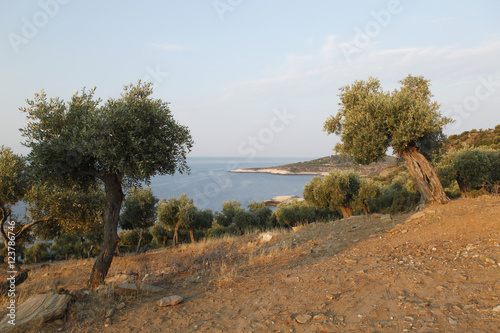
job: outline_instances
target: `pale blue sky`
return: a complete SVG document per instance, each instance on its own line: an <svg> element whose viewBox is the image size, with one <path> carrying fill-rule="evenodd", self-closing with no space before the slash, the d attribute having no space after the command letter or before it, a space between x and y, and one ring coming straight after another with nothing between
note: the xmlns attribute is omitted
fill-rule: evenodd
<svg viewBox="0 0 500 333"><path fill-rule="evenodd" d="M370 1L222 0L192 1L90 1L67 0L5 1L0 2L0 116L2 120L0 143L24 154L28 151L19 144L23 140L18 130L26 124L25 115L17 109L26 105L24 101L43 88L49 96L69 100L73 92L84 87L97 87L97 95L103 98L118 97L124 85L144 79L155 83L155 97L168 101L176 119L189 127L195 141L192 156L284 156L317 157L329 155L338 139L322 131L323 121L338 110L338 87L376 75L386 89L397 88L397 81L409 74L422 75L431 80L435 99L442 104L442 112L457 120L447 127L446 134L457 133L474 128L488 128L500 123L500 4L499 0L459 1L374 0Z"/></svg>

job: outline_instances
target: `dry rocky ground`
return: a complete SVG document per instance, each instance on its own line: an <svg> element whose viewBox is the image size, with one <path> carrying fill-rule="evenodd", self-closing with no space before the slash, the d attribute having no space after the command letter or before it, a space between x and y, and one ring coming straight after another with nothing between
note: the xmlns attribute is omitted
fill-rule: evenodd
<svg viewBox="0 0 500 333"><path fill-rule="evenodd" d="M357 217L329 223L319 223L294 231L274 231L271 239L259 237L259 233L233 238L228 238L137 255L116 258L109 273L110 277L124 277L131 282L145 282L161 288L151 293L141 292L135 296L121 296L106 288L73 301L66 318L31 330L45 332L352 332L500 332L500 197L484 196L476 199L460 199L444 205L427 206L422 212L395 216L389 221L374 217ZM93 263L89 261L71 261L32 266L31 279L18 288L20 300L49 287L54 290L82 288ZM156 303L162 297L179 294L184 300L176 306L159 307Z"/></svg>

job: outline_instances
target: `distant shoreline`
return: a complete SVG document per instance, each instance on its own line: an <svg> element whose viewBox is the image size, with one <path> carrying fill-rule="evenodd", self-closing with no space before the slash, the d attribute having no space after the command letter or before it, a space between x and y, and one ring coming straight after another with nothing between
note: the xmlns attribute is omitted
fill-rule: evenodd
<svg viewBox="0 0 500 333"><path fill-rule="evenodd" d="M264 173L276 175L315 175L322 176L326 175L333 170L351 170L359 173L363 177L376 177L391 171L398 167L397 164L397 158L391 156L387 156L379 162L375 162L368 165L361 165L357 164L345 156L332 155L317 159L303 162L298 162L290 164L278 166L258 168L246 168L231 170L230 173Z"/></svg>
<svg viewBox="0 0 500 333"><path fill-rule="evenodd" d="M248 168L246 169L239 169L231 170L228 172L233 173L264 173L276 175L325 175L329 173L327 172L315 171L308 171L292 172L292 171L275 168Z"/></svg>

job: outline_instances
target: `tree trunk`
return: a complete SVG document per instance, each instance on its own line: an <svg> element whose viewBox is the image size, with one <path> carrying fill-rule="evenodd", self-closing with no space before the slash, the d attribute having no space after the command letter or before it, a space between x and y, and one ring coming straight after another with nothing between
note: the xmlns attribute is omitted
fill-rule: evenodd
<svg viewBox="0 0 500 333"><path fill-rule="evenodd" d="M195 243L194 230L192 229L191 228L190 233L191 243Z"/></svg>
<svg viewBox="0 0 500 333"><path fill-rule="evenodd" d="M340 208L343 215L344 220L345 219L353 216L353 213L352 208L351 208L349 203L347 203L340 207Z"/></svg>
<svg viewBox="0 0 500 333"><path fill-rule="evenodd" d="M173 240L173 246L176 247L178 243L178 231L180 227L181 222L182 221L178 220L175 226Z"/></svg>
<svg viewBox="0 0 500 333"><path fill-rule="evenodd" d="M28 277L28 274L29 270L24 270L15 276L14 281L14 283L16 287L23 283ZM2 295L7 298L10 288L11 282L12 281L8 280L5 282L0 283L0 295Z"/></svg>
<svg viewBox="0 0 500 333"><path fill-rule="evenodd" d="M418 152L416 148L413 147L403 152L407 168L412 176L421 195L421 203L434 202L443 203L449 200L449 199L445 193L441 183L434 169L427 159L422 154Z"/></svg>
<svg viewBox="0 0 500 333"><path fill-rule="evenodd" d="M367 205L365 204L367 203L363 203L363 208L365 215L365 216L369 216L369 209Z"/></svg>
<svg viewBox="0 0 500 333"><path fill-rule="evenodd" d="M471 190L470 188L470 184L467 180L460 177L460 175L458 175L456 179L457 182L461 193L462 197L467 197Z"/></svg>
<svg viewBox="0 0 500 333"><path fill-rule="evenodd" d="M91 245L91 246L88 252L88 259L90 259L92 251L94 247L94 245Z"/></svg>
<svg viewBox="0 0 500 333"><path fill-rule="evenodd" d="M163 247L165 247L167 246L168 239L168 236L163 236L163 243L162 241Z"/></svg>
<svg viewBox="0 0 500 333"><path fill-rule="evenodd" d="M116 175L105 174L101 179L104 183L106 196L105 203L103 243L101 251L96 260L93 267L88 285L93 290L103 283L110 267L119 241L117 231L120 212L124 196L122 190L120 178Z"/></svg>
<svg viewBox="0 0 500 333"><path fill-rule="evenodd" d="M137 232L139 235L139 239L138 244L136 249L136 253L138 253L140 248L143 237L142 230L141 232L137 231Z"/></svg>

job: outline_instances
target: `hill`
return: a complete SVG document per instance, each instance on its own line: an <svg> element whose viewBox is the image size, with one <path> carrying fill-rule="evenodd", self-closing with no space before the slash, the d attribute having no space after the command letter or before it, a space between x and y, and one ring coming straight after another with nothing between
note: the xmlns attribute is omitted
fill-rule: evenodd
<svg viewBox="0 0 500 333"><path fill-rule="evenodd" d="M493 129L481 129L479 130L473 129L469 131L466 131L458 135L451 135L446 139L445 146L447 150L460 148L462 144L467 144L474 147L487 146L491 147L493 149L500 149L500 125L498 125Z"/></svg>
<svg viewBox="0 0 500 333"><path fill-rule="evenodd" d="M378 162L367 165L359 165L355 163L347 157L336 155L334 155L308 161L267 168L253 168L233 170L229 172L244 173L268 173L282 175L304 175L308 174L321 175L325 175L334 169L347 170L354 170L360 173L362 176L369 177L379 176L379 174L385 170L390 169L395 167L397 163L397 158L389 156Z"/></svg>
<svg viewBox="0 0 500 333"><path fill-rule="evenodd" d="M308 225L294 231L278 230L263 237L257 233L240 237L218 239L172 249L164 249L139 255L119 257L112 264L109 277L118 276L123 273L135 282L146 281L164 289L153 294L134 296L119 296L106 288L72 303L67 320L46 325L41 332L103 332L106 312L123 302L127 305L112 314L107 332L405 332L495 332L500 324L500 266L500 197L484 196L473 199L460 199L444 205L427 206L421 213L392 216L392 220L360 216L344 220ZM48 288L62 292L83 286L93 261L80 260L30 266L32 273L30 279L19 287L19 301L36 292L44 292ZM174 307L159 308L154 302L167 295L182 295L185 301Z"/></svg>

